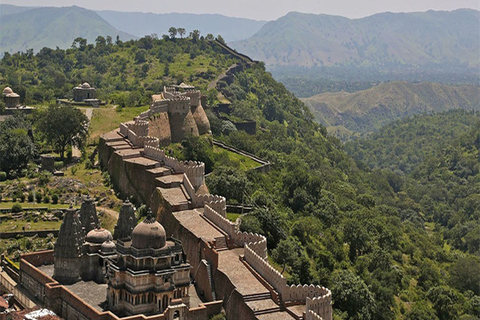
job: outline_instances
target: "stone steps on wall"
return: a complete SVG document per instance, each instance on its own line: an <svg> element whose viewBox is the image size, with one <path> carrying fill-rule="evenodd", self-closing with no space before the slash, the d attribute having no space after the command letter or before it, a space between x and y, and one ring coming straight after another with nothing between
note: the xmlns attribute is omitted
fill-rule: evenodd
<svg viewBox="0 0 480 320"><path fill-rule="evenodd" d="M209 283L212 290L212 295L213 301L216 301L216 294L213 286L212 275L211 265L206 259L202 259L202 261L206 266L207 274Z"/></svg>
<svg viewBox="0 0 480 320"><path fill-rule="evenodd" d="M277 307L261 310L258 310L254 311L254 314L255 316L267 314L279 312L281 311L281 308L279 306Z"/></svg>
<svg viewBox="0 0 480 320"><path fill-rule="evenodd" d="M227 242L225 236L221 237L219 237L215 238L215 249L218 251L224 249L228 249L228 247Z"/></svg>
<svg viewBox="0 0 480 320"><path fill-rule="evenodd" d="M271 294L267 292L268 293L262 293L246 295L243 296L243 300L246 302L253 301L264 300L271 299Z"/></svg>

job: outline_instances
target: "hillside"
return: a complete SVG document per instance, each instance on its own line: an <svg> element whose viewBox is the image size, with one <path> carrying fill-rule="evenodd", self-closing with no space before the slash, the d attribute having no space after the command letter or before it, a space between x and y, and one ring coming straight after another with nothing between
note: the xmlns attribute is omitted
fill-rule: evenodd
<svg viewBox="0 0 480 320"><path fill-rule="evenodd" d="M7 52L11 53L31 49L38 51L44 47L55 48L55 47L70 48L74 38L81 37L86 39L92 43L99 35L105 36L110 36L115 40L117 35L124 41L135 37L116 29L104 20L96 13L93 11L74 6L72 7L52 7L26 8L4 5L2 4L0 8L1 17L0 42L0 52Z"/></svg>
<svg viewBox="0 0 480 320"><path fill-rule="evenodd" d="M318 121L328 127L342 127L357 133L365 133L377 130L387 123L400 118L417 114L446 111L452 109L480 110L480 87L467 85L457 86L452 86L436 83L422 83L390 82L378 85L369 89L350 93L345 92L325 93L308 98L302 100L313 112Z"/></svg>
<svg viewBox="0 0 480 320"><path fill-rule="evenodd" d="M241 216L241 230L264 234L267 238L271 260L291 283L315 283L331 288L334 301L335 319L458 319L471 319L478 314L476 307L480 291L477 274L468 270L478 268L478 196L478 161L473 161L479 149L471 135L460 146L460 156L466 156L465 165L444 173L434 162L419 172L409 184L402 184L402 177L390 171L372 170L348 156L339 140L328 135L324 127L316 122L308 108L265 70L263 63L247 63L238 57L221 50L218 43L199 38L177 39L156 39L146 37L132 41L79 46L68 50L46 49L35 55L19 54L4 57L0 62L0 79L24 97L40 105L69 93L74 85L86 80L98 88L99 97L119 107L107 106L95 110L91 130L105 127L106 132L118 126L118 120L132 119L135 109L121 106L147 106L150 94L160 92L165 84L186 82L193 84L207 94L206 108L214 138L251 153L271 163L270 171L264 173L252 170L241 170L241 160L227 161L225 156L214 157L210 137L189 138L168 148L169 153L177 151L188 152L190 160L212 160L216 163L207 179L209 192L226 196L234 203L244 203L253 207L253 211ZM256 134L236 130L232 123L216 116L210 107L218 103L215 89L207 90L209 84L234 64L233 73L219 81L217 88L232 102L231 118L256 120ZM4 128L10 135L0 135L5 138L22 134L18 128ZM422 183L440 177L435 186ZM34 134L38 136L35 119L31 118ZM463 228L453 228L458 221ZM26 129L22 136L29 140ZM421 197L428 192L429 199ZM35 142L42 144L40 136ZM138 108L138 114L146 108Z"/></svg>
<svg viewBox="0 0 480 320"><path fill-rule="evenodd" d="M177 13L161 14L134 12L102 11L97 11L99 15L114 27L139 37L147 35L156 34L159 36L167 34L170 27L181 27L187 29L187 34L194 30L199 30L203 35L212 34L215 36L221 35L227 42L246 39L256 33L266 22L247 19L229 17L217 14L183 14Z"/></svg>
<svg viewBox="0 0 480 320"><path fill-rule="evenodd" d="M232 43L234 48L249 55L253 58L263 61L269 66L336 66L336 65L392 68L410 66L420 66L432 64L449 65L462 64L472 67L479 67L480 37L480 11L463 9L449 12L433 11L414 13L382 13L359 19L352 19L336 16L307 14L292 12L283 17L265 24L255 35L244 41Z"/></svg>
<svg viewBox="0 0 480 320"><path fill-rule="evenodd" d="M457 109L430 115L418 115L395 121L383 127L378 131L363 139L348 141L345 145L345 151L351 155L355 160L360 161L372 169L387 169L405 174L409 174L418 169L419 164L430 158L441 158L447 149L458 146L458 139L480 125L480 112L460 110Z"/></svg>

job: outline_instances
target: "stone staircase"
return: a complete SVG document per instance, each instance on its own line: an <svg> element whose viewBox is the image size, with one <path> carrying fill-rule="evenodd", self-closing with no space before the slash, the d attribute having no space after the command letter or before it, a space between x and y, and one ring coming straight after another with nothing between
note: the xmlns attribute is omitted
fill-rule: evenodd
<svg viewBox="0 0 480 320"><path fill-rule="evenodd" d="M271 299L271 294L268 292L264 292L266 293L260 293L247 295L243 296L244 301L246 302L262 300Z"/></svg>
<svg viewBox="0 0 480 320"><path fill-rule="evenodd" d="M258 310L254 311L254 315L256 316L261 315L273 313L280 312L281 310L280 306L276 306L278 307L269 308L269 309Z"/></svg>
<svg viewBox="0 0 480 320"><path fill-rule="evenodd" d="M227 242L225 236L221 236L223 237L219 237L215 238L215 248L217 252L219 251L228 250L228 247Z"/></svg>
<svg viewBox="0 0 480 320"><path fill-rule="evenodd" d="M212 272L211 265L207 260L203 259L202 260L202 261L206 266L207 273L208 279L210 286L211 290L212 288L212 293L213 301L216 301L216 295L213 284L212 276Z"/></svg>

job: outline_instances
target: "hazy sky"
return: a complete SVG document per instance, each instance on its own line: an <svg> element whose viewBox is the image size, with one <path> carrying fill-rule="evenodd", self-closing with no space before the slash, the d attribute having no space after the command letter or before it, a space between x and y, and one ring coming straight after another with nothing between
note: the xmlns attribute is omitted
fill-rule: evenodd
<svg viewBox="0 0 480 320"><path fill-rule="evenodd" d="M85 0L81 1L69 0L0 0L0 3L24 6L69 6L74 5L95 10L107 10L164 13L178 12L183 13L217 13L229 16L247 18L259 20L274 20L291 11L296 11L308 13L321 13L339 15L354 18L364 17L375 13L388 11L395 12L405 12L435 10L453 10L459 8L471 8L480 10L480 0L182 0L167 1L163 0Z"/></svg>

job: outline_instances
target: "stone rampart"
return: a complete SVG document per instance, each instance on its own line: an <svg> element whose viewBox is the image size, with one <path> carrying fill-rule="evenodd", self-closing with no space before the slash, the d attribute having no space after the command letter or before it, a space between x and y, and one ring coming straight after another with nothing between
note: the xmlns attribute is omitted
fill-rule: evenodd
<svg viewBox="0 0 480 320"><path fill-rule="evenodd" d="M193 201L196 197L195 189L193 186L185 173L184 173L182 182L186 191L190 198L193 203L195 201Z"/></svg>
<svg viewBox="0 0 480 320"><path fill-rule="evenodd" d="M226 200L223 196L208 194L204 194L202 195L198 195L196 201L195 206L198 207L202 207L206 205L206 204L222 216L226 218Z"/></svg>
<svg viewBox="0 0 480 320"><path fill-rule="evenodd" d="M119 129L120 127L120 132L123 136L127 137L128 135L128 130L129 130L127 125L124 123L120 123Z"/></svg>
<svg viewBox="0 0 480 320"><path fill-rule="evenodd" d="M306 302L306 312L311 310L325 320L332 320L331 305L331 293L329 289L320 286L308 285L296 285L288 286L285 278L264 259L263 259L251 248L249 244L246 244L244 258L252 267L256 271L275 288L282 298L283 302L294 301Z"/></svg>
<svg viewBox="0 0 480 320"><path fill-rule="evenodd" d="M237 232L237 224L233 223L221 215L219 214L209 206L210 205L205 204L204 209L204 215L216 225L229 235L230 238L234 238L234 237Z"/></svg>
<svg viewBox="0 0 480 320"><path fill-rule="evenodd" d="M204 205L204 215L218 227L228 234L230 238L236 246L240 246L242 247L247 245L252 250L259 256L264 259L268 258L267 257L267 241L265 237L261 235L257 234L242 232L238 231L238 225L232 222L217 212L211 207L207 204Z"/></svg>
<svg viewBox="0 0 480 320"><path fill-rule="evenodd" d="M312 310L308 310L308 312L306 314L305 320L324 320L321 317Z"/></svg>

